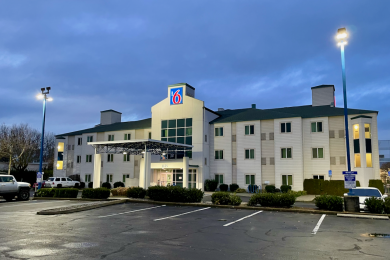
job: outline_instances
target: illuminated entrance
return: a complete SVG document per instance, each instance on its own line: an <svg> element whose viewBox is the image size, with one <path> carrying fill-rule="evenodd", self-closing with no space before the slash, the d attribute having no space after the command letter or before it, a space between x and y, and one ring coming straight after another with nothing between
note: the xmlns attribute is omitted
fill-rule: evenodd
<svg viewBox="0 0 390 260"><path fill-rule="evenodd" d="M171 186L169 185L183 187L184 176L183 175L183 170L181 169L163 169L161 170L157 170L159 171L154 173L156 174L157 172L157 185L164 186ZM196 183L197 179L197 170L195 169L189 169L188 180L188 188L195 188L197 187Z"/></svg>

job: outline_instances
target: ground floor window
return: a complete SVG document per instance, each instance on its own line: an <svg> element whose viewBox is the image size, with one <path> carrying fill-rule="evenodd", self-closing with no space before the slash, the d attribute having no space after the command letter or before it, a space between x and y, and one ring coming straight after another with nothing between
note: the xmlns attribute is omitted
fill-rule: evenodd
<svg viewBox="0 0 390 260"><path fill-rule="evenodd" d="M282 185L293 185L293 180L292 175L282 175Z"/></svg>
<svg viewBox="0 0 390 260"><path fill-rule="evenodd" d="M91 182L91 174L86 174L85 177L85 182Z"/></svg>
<svg viewBox="0 0 390 260"><path fill-rule="evenodd" d="M113 174L107 174L106 177L106 182L112 182L113 180Z"/></svg>
<svg viewBox="0 0 390 260"><path fill-rule="evenodd" d="M122 182L125 183L126 182L126 178L129 178L131 176L128 174L123 174L123 178Z"/></svg>
<svg viewBox="0 0 390 260"><path fill-rule="evenodd" d="M255 175L245 175L246 184L248 185L253 184L255 184Z"/></svg>
<svg viewBox="0 0 390 260"><path fill-rule="evenodd" d="M313 175L313 179L319 179L324 180L324 175Z"/></svg>
<svg viewBox="0 0 390 260"><path fill-rule="evenodd" d="M224 178L223 174L215 174L215 179L218 183L219 184L223 184L224 183L224 179L223 176Z"/></svg>
<svg viewBox="0 0 390 260"><path fill-rule="evenodd" d="M173 171L173 185L176 186L183 187L183 170L181 169L177 169Z"/></svg>
<svg viewBox="0 0 390 260"><path fill-rule="evenodd" d="M197 179L196 172L198 170L194 169L191 169L189 170L188 179L188 188L196 188L196 177Z"/></svg>

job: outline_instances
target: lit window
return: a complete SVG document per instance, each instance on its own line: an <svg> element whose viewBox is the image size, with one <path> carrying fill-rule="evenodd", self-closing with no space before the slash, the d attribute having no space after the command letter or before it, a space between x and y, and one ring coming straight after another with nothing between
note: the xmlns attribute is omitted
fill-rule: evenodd
<svg viewBox="0 0 390 260"><path fill-rule="evenodd" d="M354 125L353 126L353 138L355 139L359 139L359 126L360 125L356 124Z"/></svg>
<svg viewBox="0 0 390 260"><path fill-rule="evenodd" d="M365 167L372 167L372 154L370 153L366 153L366 164L367 166Z"/></svg>
<svg viewBox="0 0 390 260"><path fill-rule="evenodd" d="M367 139L371 139L371 128L370 124L364 124L365 130L365 138Z"/></svg>
<svg viewBox="0 0 390 260"><path fill-rule="evenodd" d="M57 170L62 170L63 168L63 161L57 161Z"/></svg>
<svg viewBox="0 0 390 260"><path fill-rule="evenodd" d="M355 154L355 166L356 168L361 167L361 158L360 154Z"/></svg>

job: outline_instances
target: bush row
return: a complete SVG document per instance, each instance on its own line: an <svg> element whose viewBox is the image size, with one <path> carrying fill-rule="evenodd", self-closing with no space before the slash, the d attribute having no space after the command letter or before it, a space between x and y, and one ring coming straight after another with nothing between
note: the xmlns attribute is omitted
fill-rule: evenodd
<svg viewBox="0 0 390 260"><path fill-rule="evenodd" d="M67 198L77 198L78 193L78 189L74 188L41 188L36 194L37 197L48 197Z"/></svg>
<svg viewBox="0 0 390 260"><path fill-rule="evenodd" d="M390 197L388 197L383 200L378 198L372 197L365 200L365 204L370 212L373 213L383 214L382 213L390 214Z"/></svg>
<svg viewBox="0 0 390 260"><path fill-rule="evenodd" d="M307 194L314 195L332 195L343 196L343 194L349 192L347 191L349 190L344 188L344 181L342 180L331 180L309 179L305 179L304 182L304 190L307 191ZM360 184L358 180L356 183L356 187L360 187Z"/></svg>
<svg viewBox="0 0 390 260"><path fill-rule="evenodd" d="M381 192L383 194L385 193L383 181L382 183L382 180L376 180L372 179L374 180L369 180L369 187L373 187L378 188Z"/></svg>
<svg viewBox="0 0 390 260"><path fill-rule="evenodd" d="M110 190L106 188L87 188L82 191L82 198L100 199L107 199L110 195Z"/></svg>
<svg viewBox="0 0 390 260"><path fill-rule="evenodd" d="M295 202L296 197L292 194L286 193L279 194L273 193L260 193L252 196L251 197L248 203L248 206L254 206L260 204L261 206L268 207L291 207Z"/></svg>
<svg viewBox="0 0 390 260"><path fill-rule="evenodd" d="M216 192L212 194L211 199L212 199L212 203L218 205L232 205L236 206L240 205L242 201L240 197L236 195L227 192L219 191L221 192Z"/></svg>
<svg viewBox="0 0 390 260"><path fill-rule="evenodd" d="M316 206L320 209L334 211L343 211L343 200L341 197L334 195L322 195L320 196L319 196L314 199L315 203Z"/></svg>
<svg viewBox="0 0 390 260"><path fill-rule="evenodd" d="M166 187L162 186L152 186L154 187L149 187L147 193L150 199L157 201L174 202L200 202L202 199L204 194L205 193L200 190L195 188L190 189L177 186L170 186Z"/></svg>

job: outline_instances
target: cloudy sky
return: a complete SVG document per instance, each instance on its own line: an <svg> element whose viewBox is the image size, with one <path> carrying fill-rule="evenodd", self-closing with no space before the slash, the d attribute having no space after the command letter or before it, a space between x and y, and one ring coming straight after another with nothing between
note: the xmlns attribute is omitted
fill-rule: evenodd
<svg viewBox="0 0 390 260"><path fill-rule="evenodd" d="M55 99L47 107L47 130L57 134L91 127L100 122L100 110L113 109L122 112L122 121L130 121L150 117L151 106L166 97L168 85L185 81L196 88L196 98L204 100L208 108L244 108L255 102L258 108L270 108L311 104L311 87L322 84L334 84L336 88L336 106L342 106L342 87L340 53L334 39L337 29L345 26L351 35L346 50L348 107L379 111L379 139L390 139L390 72L390 1L346 1L250 0L136 1L97 1L18 1L0 0L0 124L27 123L39 129L42 116L42 103L34 98L42 87L52 86L51 96Z"/></svg>

